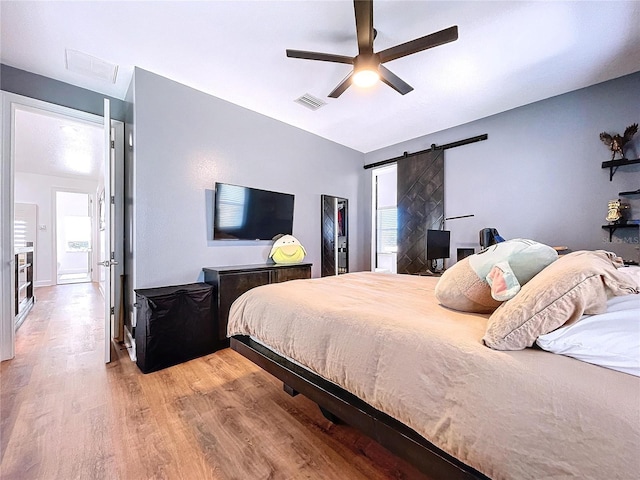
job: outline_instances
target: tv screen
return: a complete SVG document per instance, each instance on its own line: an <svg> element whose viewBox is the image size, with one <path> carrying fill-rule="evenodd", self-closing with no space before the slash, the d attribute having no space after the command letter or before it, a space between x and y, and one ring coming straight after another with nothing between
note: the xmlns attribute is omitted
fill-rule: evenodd
<svg viewBox="0 0 640 480"><path fill-rule="evenodd" d="M214 217L214 240L270 240L278 234L292 234L293 220L294 195L222 183L216 183L215 190Z"/></svg>
<svg viewBox="0 0 640 480"><path fill-rule="evenodd" d="M426 245L426 252L427 260L445 259L450 257L450 231L440 230L427 230Z"/></svg>

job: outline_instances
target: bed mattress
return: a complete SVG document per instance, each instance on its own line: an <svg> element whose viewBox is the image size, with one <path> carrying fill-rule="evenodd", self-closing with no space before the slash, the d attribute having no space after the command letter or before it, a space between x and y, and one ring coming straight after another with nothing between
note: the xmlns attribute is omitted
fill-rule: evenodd
<svg viewBox="0 0 640 480"><path fill-rule="evenodd" d="M509 352L494 351L482 344L488 315L455 312L439 305L433 293L438 278L362 272L338 276L273 284L250 290L234 303L229 316L228 335L250 335L277 352L292 359L415 430L427 440L486 475L495 479L560 478L635 478L640 467L640 378L537 349Z"/></svg>

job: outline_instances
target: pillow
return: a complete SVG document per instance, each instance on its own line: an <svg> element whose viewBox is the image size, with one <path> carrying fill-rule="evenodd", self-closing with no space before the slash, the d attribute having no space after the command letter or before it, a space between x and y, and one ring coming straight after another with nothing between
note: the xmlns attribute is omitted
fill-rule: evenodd
<svg viewBox="0 0 640 480"><path fill-rule="evenodd" d="M584 316L576 323L562 327L550 333L539 336L535 343L543 349L553 353L565 355L579 360L633 375L640 376L640 295L627 295L619 297L614 297L608 301L606 313L596 315Z"/></svg>
<svg viewBox="0 0 640 480"><path fill-rule="evenodd" d="M625 266L619 269L619 272L630 277L632 281L640 285L640 266L637 266L633 265L631 266Z"/></svg>
<svg viewBox="0 0 640 480"><path fill-rule="evenodd" d="M531 346L540 335L548 333L565 324L575 322L584 314L597 314L606 312L606 301L611 297L633 293L637 293L640 286L628 276L618 272L618 266L622 266L622 260L610 252L599 251L577 251L561 257L544 269L529 281L513 299L502 304L490 317L483 340L486 345L496 350L519 350Z"/></svg>
<svg viewBox="0 0 640 480"><path fill-rule="evenodd" d="M502 302L492 299L490 287L485 279L478 276L469 264L468 256L459 261L444 272L436 285L435 291L435 295L438 300L443 306L456 310L465 312L486 313L492 313Z"/></svg>
<svg viewBox="0 0 640 480"><path fill-rule="evenodd" d="M513 239L493 245L476 254L467 257L455 264L443 274L436 286L435 293L436 297L442 305L460 311L482 313L491 313L504 301L514 297L522 286L548 265L558 258L558 254L552 247L527 239Z"/></svg>

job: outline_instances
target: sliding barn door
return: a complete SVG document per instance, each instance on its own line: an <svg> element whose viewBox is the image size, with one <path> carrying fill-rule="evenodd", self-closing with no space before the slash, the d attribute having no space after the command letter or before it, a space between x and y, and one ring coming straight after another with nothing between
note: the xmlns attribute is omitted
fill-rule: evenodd
<svg viewBox="0 0 640 480"><path fill-rule="evenodd" d="M397 191L398 237L397 273L418 273L423 272L430 268L426 259L426 229L440 229L444 216L444 150L433 150L402 159L397 162Z"/></svg>

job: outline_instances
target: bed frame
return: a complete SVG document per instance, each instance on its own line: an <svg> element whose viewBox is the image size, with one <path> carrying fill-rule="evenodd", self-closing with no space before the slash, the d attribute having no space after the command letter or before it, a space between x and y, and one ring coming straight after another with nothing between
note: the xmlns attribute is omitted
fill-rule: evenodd
<svg viewBox="0 0 640 480"><path fill-rule="evenodd" d="M290 361L247 336L233 336L230 341L231 348L283 382L285 392L293 396L300 393L319 405L324 416L333 422L340 420L354 427L400 457L406 460L424 473L436 479L459 480L488 479L488 477L458 460L426 440L410 428L386 414L372 407L354 395L304 368Z"/></svg>

